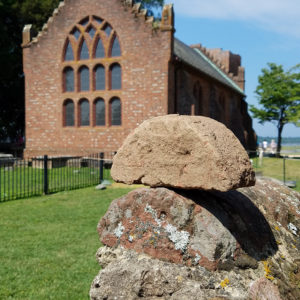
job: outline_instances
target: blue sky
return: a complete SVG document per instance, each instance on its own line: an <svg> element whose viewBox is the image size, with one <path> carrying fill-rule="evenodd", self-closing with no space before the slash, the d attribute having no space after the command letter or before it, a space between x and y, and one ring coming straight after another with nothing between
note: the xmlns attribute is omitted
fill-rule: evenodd
<svg viewBox="0 0 300 300"><path fill-rule="evenodd" d="M300 0L253 0L249 1L243 0L216 0L212 1L204 0L174 0L165 2L170 3L174 3L175 17L175 25L176 31L175 36L187 44L194 44L199 43L208 48L222 48L225 50L230 50L234 53L241 55L242 59L242 64L246 70L246 93L247 97L246 101L250 104L257 105L257 99L254 92L258 83L257 79L260 74L263 67L266 67L268 62L272 62L283 65L285 70L287 70L300 62ZM274 124L268 123L260 125L257 120L253 120L253 126L258 135L263 136L277 136L277 130ZM300 127L296 127L292 125L286 125L283 131L283 137L294 136L300 136Z"/></svg>

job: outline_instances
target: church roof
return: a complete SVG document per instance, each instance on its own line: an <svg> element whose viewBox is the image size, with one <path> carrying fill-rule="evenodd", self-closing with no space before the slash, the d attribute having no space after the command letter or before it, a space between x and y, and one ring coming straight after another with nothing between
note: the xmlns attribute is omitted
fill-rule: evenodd
<svg viewBox="0 0 300 300"><path fill-rule="evenodd" d="M181 60L187 64L203 73L212 78L216 80L241 94L245 96L243 90L230 78L223 72L204 54L198 49L192 48L185 44L181 41L174 37L174 54Z"/></svg>

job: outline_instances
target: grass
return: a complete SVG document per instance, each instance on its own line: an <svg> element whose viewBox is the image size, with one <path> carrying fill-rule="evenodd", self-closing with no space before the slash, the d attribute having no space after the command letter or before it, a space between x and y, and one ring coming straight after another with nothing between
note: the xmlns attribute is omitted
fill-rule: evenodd
<svg viewBox="0 0 300 300"><path fill-rule="evenodd" d="M72 299L89 299L88 293L92 281L98 272L100 268L95 259L95 254L100 245L96 229L98 221L105 213L111 201L125 194L135 187L129 188L121 184L116 184L104 191L97 191L94 187L21 200L0 203L0 299L53 299L57 300ZM263 175L277 178L282 180L282 160L264 157L262 166L258 166L258 161L254 160L254 165L257 164L256 171L262 171ZM296 189L300 192L300 160L286 160L287 179L297 180L298 185Z"/></svg>
<svg viewBox="0 0 300 300"><path fill-rule="evenodd" d="M253 159L253 164L256 172L261 172L263 176L271 177L274 178L278 179L282 181L284 180L284 172L283 159L279 158L264 157L262 161L262 165L259 165L259 158L257 158ZM300 192L300 159L287 159L285 160L286 180L289 181L296 181L297 185L295 189L296 190Z"/></svg>
<svg viewBox="0 0 300 300"><path fill-rule="evenodd" d="M95 254L100 245L96 228L98 222L106 211L111 201L129 192L130 188L117 187L98 192L94 187L74 191L62 192L51 195L1 203L0 205L0 299L89 299L88 293L92 280L101 269L95 259Z"/></svg>
<svg viewBox="0 0 300 300"><path fill-rule="evenodd" d="M300 155L300 146L298 145L295 145L291 146L282 146L281 153L281 154L286 155Z"/></svg>

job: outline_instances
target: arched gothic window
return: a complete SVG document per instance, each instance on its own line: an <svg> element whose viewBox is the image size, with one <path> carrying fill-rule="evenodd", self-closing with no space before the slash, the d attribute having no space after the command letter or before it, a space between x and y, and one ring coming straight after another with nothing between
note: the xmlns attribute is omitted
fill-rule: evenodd
<svg viewBox="0 0 300 300"><path fill-rule="evenodd" d="M101 39L100 38L97 40L97 44L95 52L95 58L104 58L105 56L105 52L103 44Z"/></svg>
<svg viewBox="0 0 300 300"><path fill-rule="evenodd" d="M83 42L81 46L80 55L80 60L90 59L89 58L89 50L88 48L85 40L83 40Z"/></svg>
<svg viewBox="0 0 300 300"><path fill-rule="evenodd" d="M80 91L89 91L90 87L89 72L89 71L88 67L84 66L82 67L81 67L79 71L80 77Z"/></svg>
<svg viewBox="0 0 300 300"><path fill-rule="evenodd" d="M103 28L104 31L108 37L109 37L112 31L112 27L108 24L106 24Z"/></svg>
<svg viewBox="0 0 300 300"><path fill-rule="evenodd" d="M94 101L94 122L95 126L104 126L105 124L105 103L103 99L101 98L99 98Z"/></svg>
<svg viewBox="0 0 300 300"><path fill-rule="evenodd" d="M66 92L73 92L74 90L74 72L72 68L70 67L66 67L64 70L63 75L64 79L63 90Z"/></svg>
<svg viewBox="0 0 300 300"><path fill-rule="evenodd" d="M111 55L112 57L116 57L121 56L121 51L119 41L117 37L115 37L113 41Z"/></svg>
<svg viewBox="0 0 300 300"><path fill-rule="evenodd" d="M102 19L98 17L94 16L88 16L83 19L77 24L73 28L70 32L66 40L64 58L65 61L82 60L90 59L92 57L99 58L103 58L107 55L113 57L121 57L121 51L120 42L117 36L116 32L109 23ZM87 39L87 33L89 36ZM75 49L76 53L73 53Z"/></svg>
<svg viewBox="0 0 300 300"><path fill-rule="evenodd" d="M103 65L97 65L94 70L95 82L95 90L105 90L105 69Z"/></svg>
<svg viewBox="0 0 300 300"><path fill-rule="evenodd" d="M117 126L121 125L121 102L119 98L115 97L111 99L110 104L110 124L113 126Z"/></svg>
<svg viewBox="0 0 300 300"><path fill-rule="evenodd" d="M71 34L75 37L75 39L78 41L81 34L80 30L76 27L72 30Z"/></svg>
<svg viewBox="0 0 300 300"><path fill-rule="evenodd" d="M74 56L72 46L68 40L67 43L67 44L65 52L64 60L67 61L72 61L74 60Z"/></svg>
<svg viewBox="0 0 300 300"><path fill-rule="evenodd" d="M63 108L63 126L73 126L75 125L74 114L74 104L72 100L68 99L64 101Z"/></svg>
<svg viewBox="0 0 300 300"><path fill-rule="evenodd" d="M113 64L112 66L111 64L110 70L111 80L110 85L112 90L122 89L121 88L121 81L122 77L121 72L121 66L118 64Z"/></svg>
<svg viewBox="0 0 300 300"><path fill-rule="evenodd" d="M107 21L94 15L90 15L80 20L69 32L62 51L62 92L84 92L84 96L75 97L80 100L75 102L74 99L63 100L63 126L70 126L103 126L107 125L120 126L122 122L121 103L121 91L117 92L118 98L113 92L122 88L122 54L120 41L116 31ZM107 61L108 56L110 62L108 66Z"/></svg>
<svg viewBox="0 0 300 300"><path fill-rule="evenodd" d="M79 125L82 126L89 126L90 124L90 110L89 101L86 99L81 99L79 103Z"/></svg>
<svg viewBox="0 0 300 300"><path fill-rule="evenodd" d="M96 31L96 30L93 25L91 25L87 28L86 32L90 35L91 39L93 39L95 35Z"/></svg>

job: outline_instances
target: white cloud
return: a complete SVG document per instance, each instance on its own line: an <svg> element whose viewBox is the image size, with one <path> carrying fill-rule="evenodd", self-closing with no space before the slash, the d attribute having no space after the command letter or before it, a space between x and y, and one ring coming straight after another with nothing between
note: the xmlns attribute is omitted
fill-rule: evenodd
<svg viewBox="0 0 300 300"><path fill-rule="evenodd" d="M280 33L291 35L300 38L300 0L172 0L169 1L174 3L175 13L179 15L183 15L192 17L221 19L224 20L237 20L250 22L265 29Z"/></svg>

